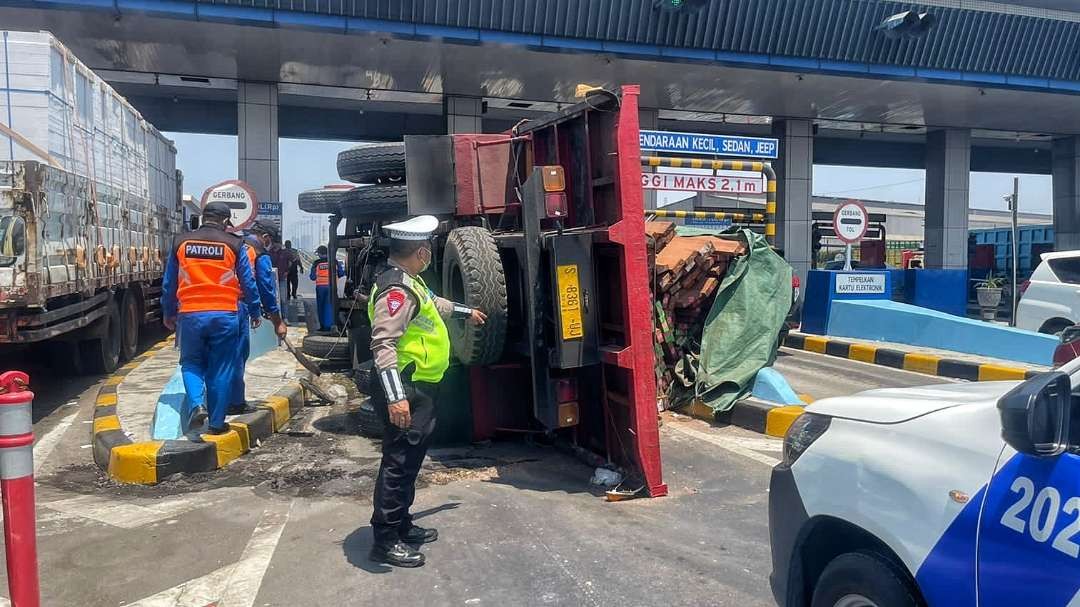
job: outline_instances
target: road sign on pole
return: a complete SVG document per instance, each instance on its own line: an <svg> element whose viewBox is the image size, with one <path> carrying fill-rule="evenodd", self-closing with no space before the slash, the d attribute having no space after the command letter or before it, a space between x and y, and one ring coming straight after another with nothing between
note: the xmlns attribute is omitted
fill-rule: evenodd
<svg viewBox="0 0 1080 607"><path fill-rule="evenodd" d="M778 157L778 140L773 138L764 138L676 132L641 130L639 137L640 150L677 154L697 154L765 159L774 159Z"/></svg>
<svg viewBox="0 0 1080 607"><path fill-rule="evenodd" d="M282 223L283 205L279 202L260 202L258 206L258 218L261 223L264 222L275 227L280 234L282 230Z"/></svg>
<svg viewBox="0 0 1080 607"><path fill-rule="evenodd" d="M232 211L231 222L232 226L231 230L239 230L247 228L254 222L258 207L258 202L253 188L241 180L228 180L207 188L201 199L201 208L205 208L206 204L212 201L218 201L226 203Z"/></svg>
<svg viewBox="0 0 1080 607"><path fill-rule="evenodd" d="M838 239L845 243L846 247L845 265L844 270L851 271L852 245L860 241L865 235L868 228L869 216L865 207L859 201L849 200L839 205L834 213L833 224L835 234Z"/></svg>

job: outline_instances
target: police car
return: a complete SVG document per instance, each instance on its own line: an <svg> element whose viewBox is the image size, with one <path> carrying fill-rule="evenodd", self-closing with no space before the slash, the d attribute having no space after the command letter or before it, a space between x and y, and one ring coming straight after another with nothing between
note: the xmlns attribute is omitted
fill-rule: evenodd
<svg viewBox="0 0 1080 607"><path fill-rule="evenodd" d="M778 604L789 607L1027 606L1080 607L1080 388L1080 360L1023 382L966 383L903 389L882 389L816 402L792 426L783 444L783 460L772 472L769 510L773 565L771 584Z"/></svg>

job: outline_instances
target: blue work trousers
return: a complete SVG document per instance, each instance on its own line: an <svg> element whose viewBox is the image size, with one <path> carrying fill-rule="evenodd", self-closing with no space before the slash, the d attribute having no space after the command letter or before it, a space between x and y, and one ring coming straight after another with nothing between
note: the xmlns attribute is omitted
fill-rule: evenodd
<svg viewBox="0 0 1080 607"><path fill-rule="evenodd" d="M185 390L192 407L205 406L209 414L209 425L214 428L225 428L225 418L235 372L237 342L239 335L239 321L237 312L214 312L181 313L177 325L180 344L180 362Z"/></svg>
<svg viewBox="0 0 1080 607"><path fill-rule="evenodd" d="M330 287L326 286L316 286L316 304L320 327L324 332L330 330L335 323Z"/></svg>
<svg viewBox="0 0 1080 607"><path fill-rule="evenodd" d="M247 362L250 355L250 319L247 313L247 307L242 301L238 307L238 342L235 351L236 358L234 366L234 376L232 381L229 402L229 407L239 407L246 404L246 389L244 377Z"/></svg>

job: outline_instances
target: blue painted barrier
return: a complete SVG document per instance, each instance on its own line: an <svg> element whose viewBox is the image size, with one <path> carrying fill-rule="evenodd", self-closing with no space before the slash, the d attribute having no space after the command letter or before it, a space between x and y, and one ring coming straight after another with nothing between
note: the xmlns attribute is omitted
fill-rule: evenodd
<svg viewBox="0 0 1080 607"><path fill-rule="evenodd" d="M807 276L802 313L801 328L802 332L824 335L828 329L833 300L889 299L892 295L891 276L888 271L852 271L810 270Z"/></svg>
<svg viewBox="0 0 1080 607"><path fill-rule="evenodd" d="M770 366L758 370L751 392L753 396L766 401L788 405L801 405L805 404L796 394L782 374Z"/></svg>
<svg viewBox="0 0 1080 607"><path fill-rule="evenodd" d="M1050 366L1058 341L1056 337L961 317L934 310L891 301L842 300L833 302L828 327L828 335L875 341L884 341L953 351L1013 361Z"/></svg>
<svg viewBox="0 0 1080 607"><path fill-rule="evenodd" d="M922 269L910 269L905 271L904 298L906 303L959 316L966 316L968 287L968 270Z"/></svg>

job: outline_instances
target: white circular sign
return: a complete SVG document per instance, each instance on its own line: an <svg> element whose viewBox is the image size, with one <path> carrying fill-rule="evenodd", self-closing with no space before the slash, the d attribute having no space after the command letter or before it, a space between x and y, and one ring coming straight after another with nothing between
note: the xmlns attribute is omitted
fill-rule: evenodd
<svg viewBox="0 0 1080 607"><path fill-rule="evenodd" d="M837 238L846 244L853 244L861 240L865 235L868 228L869 218L867 210L859 201L847 201L838 206L834 214L833 226Z"/></svg>
<svg viewBox="0 0 1080 607"><path fill-rule="evenodd" d="M202 197L201 204L203 208L210 202L217 201L226 203L231 210L231 220L232 228L237 230L249 227L255 218L258 205L254 190L245 182L238 180L228 180L212 186L205 191Z"/></svg>

